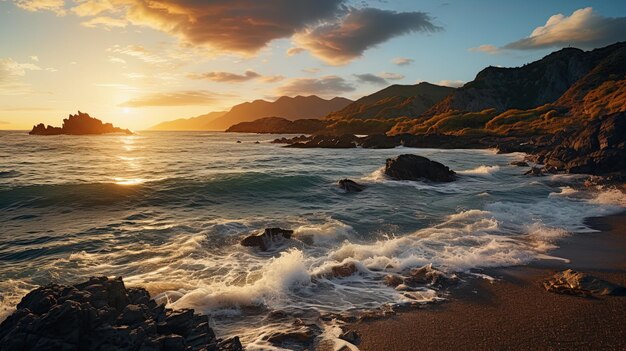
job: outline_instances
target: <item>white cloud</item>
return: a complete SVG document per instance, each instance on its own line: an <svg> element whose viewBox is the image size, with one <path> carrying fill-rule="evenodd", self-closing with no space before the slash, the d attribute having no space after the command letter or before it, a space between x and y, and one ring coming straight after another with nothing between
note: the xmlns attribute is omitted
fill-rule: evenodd
<svg viewBox="0 0 626 351"><path fill-rule="evenodd" d="M441 80L434 84L436 84L437 85L450 87L454 88L458 88L463 86L466 82L461 80Z"/></svg>
<svg viewBox="0 0 626 351"><path fill-rule="evenodd" d="M399 66L404 66L409 65L414 62L414 60L410 58L401 57L397 57L392 60L392 63Z"/></svg>

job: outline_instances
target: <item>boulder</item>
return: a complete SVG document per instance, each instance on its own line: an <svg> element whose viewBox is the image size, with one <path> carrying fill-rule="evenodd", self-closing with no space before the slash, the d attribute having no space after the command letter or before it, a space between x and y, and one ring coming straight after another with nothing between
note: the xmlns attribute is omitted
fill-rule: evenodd
<svg viewBox="0 0 626 351"><path fill-rule="evenodd" d="M340 188L346 191L347 192L360 192L364 190L366 186L357 183L349 179L340 179L338 183Z"/></svg>
<svg viewBox="0 0 626 351"><path fill-rule="evenodd" d="M0 351L11 350L179 350L189 351L202 350L230 350L243 350L237 338L219 343L209 325L207 316L195 314L193 310L173 311L155 303L150 297L147 291L141 288L126 289L121 278L94 277L85 282L71 286L52 284L35 289L26 295L17 306L17 310L0 324Z"/></svg>
<svg viewBox="0 0 626 351"><path fill-rule="evenodd" d="M382 149L387 149L394 148L401 145L400 138L396 137L388 136L384 134L377 134L371 135L366 137L361 140L361 148Z"/></svg>
<svg viewBox="0 0 626 351"><path fill-rule="evenodd" d="M568 268L566 271L558 272L544 282L543 285L546 290L552 292L571 295L582 296L586 297L594 295L623 295L626 293L626 289L623 287L584 273L574 271Z"/></svg>
<svg viewBox="0 0 626 351"><path fill-rule="evenodd" d="M340 265L331 267L332 276L335 277L346 277L350 276L354 274L359 270L354 262L350 262Z"/></svg>
<svg viewBox="0 0 626 351"><path fill-rule="evenodd" d="M400 180L424 180L424 179L435 182L450 182L455 180L455 172L452 171L447 167L440 163L421 156L409 154L404 154L392 159L387 159L384 173L393 179Z"/></svg>
<svg viewBox="0 0 626 351"><path fill-rule="evenodd" d="M262 251L267 251L273 247L274 245L283 241L286 239L290 239L293 234L293 230L289 230L278 228L266 228L263 233L250 235L241 240L240 245L248 247L254 247L258 248Z"/></svg>
<svg viewBox="0 0 626 351"><path fill-rule="evenodd" d="M509 164L511 165L519 167L527 167L530 165L527 162L523 161L514 161Z"/></svg>

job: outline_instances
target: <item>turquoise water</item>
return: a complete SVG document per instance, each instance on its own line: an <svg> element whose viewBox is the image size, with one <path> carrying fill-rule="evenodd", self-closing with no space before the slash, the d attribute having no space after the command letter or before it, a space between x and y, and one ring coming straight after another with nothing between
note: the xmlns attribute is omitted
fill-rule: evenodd
<svg viewBox="0 0 626 351"><path fill-rule="evenodd" d="M8 314L23 294L34 286L51 282L73 283L94 275L122 275L128 285L141 285L174 308L190 307L212 315L221 334L241 334L245 341L264 346L263 338L279 329L293 328L289 317L279 321L267 319L273 310L286 311L290 317L378 308L386 304L435 300L441 293L427 287L417 291L397 291L382 284L382 276L431 263L451 273L488 267L524 264L550 254L560 238L589 231L582 223L585 217L612 213L624 207L624 197L617 191L594 189L579 191L585 176L523 177L524 168L509 166L510 161L522 159L522 154L497 155L493 150L448 150L399 148L388 150L348 149L290 149L268 142L280 136L190 132L144 132L134 136L30 136L23 132L0 132L0 313ZM441 162L460 174L456 182L438 185L419 182L403 182L386 179L380 170L387 158L410 152ZM241 237L270 227L294 228L296 239L266 254L237 245ZM329 278L331 266L354 261L360 272L348 278ZM343 177L368 185L364 192L346 194L335 185Z"/></svg>

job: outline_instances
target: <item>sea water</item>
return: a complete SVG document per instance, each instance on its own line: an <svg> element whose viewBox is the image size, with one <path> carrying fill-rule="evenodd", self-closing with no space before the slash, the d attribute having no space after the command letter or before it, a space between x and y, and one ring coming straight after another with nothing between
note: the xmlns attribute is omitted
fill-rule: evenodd
<svg viewBox="0 0 626 351"><path fill-rule="evenodd" d="M295 318L315 323L325 314L375 310L390 305L431 301L442 298L442 292L427 287L413 291L398 291L383 284L384 275L430 264L451 274L501 266L522 265L549 255L563 237L591 231L582 223L585 217L611 214L624 208L626 200L620 191L593 188L580 191L585 176L563 175L536 177L522 175L527 170L508 163L524 158L522 154L497 155L494 150L451 150L399 148L383 150L360 149L293 149L269 142L284 135L262 135L195 132L144 132L131 136L30 136L23 132L0 132L0 320L13 310L22 295L37 286L51 282L72 284L96 275L122 276L128 286L145 286L157 299L172 308L192 308L210 315L220 336L240 335L245 343L267 349L266 340L280 331L299 331ZM410 152L445 164L458 173L458 181L440 184L386 179L383 169L386 159ZM238 245L241 238L271 226L295 230L294 239L266 253ZM345 177L368 186L362 193L345 193L336 182ZM353 262L359 271L350 277L331 277L332 266Z"/></svg>

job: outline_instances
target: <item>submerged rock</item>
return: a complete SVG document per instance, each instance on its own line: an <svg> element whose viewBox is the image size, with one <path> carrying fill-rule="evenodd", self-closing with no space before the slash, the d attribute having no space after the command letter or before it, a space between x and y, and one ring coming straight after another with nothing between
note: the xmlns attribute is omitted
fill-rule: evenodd
<svg viewBox="0 0 626 351"><path fill-rule="evenodd" d="M349 134L344 134L346 135L339 136L317 135L305 141L300 142L296 142L286 146L288 147L299 148L356 148L358 139L355 135Z"/></svg>
<svg viewBox="0 0 626 351"><path fill-rule="evenodd" d="M126 288L121 278L110 279L106 277L97 277L73 286L68 286L53 284L38 288L27 294L17 306L17 310L0 324L0 350L165 350L242 350L241 343L221 343L217 340L206 315L195 314L191 309L173 311L155 303L144 288Z"/></svg>
<svg viewBox="0 0 626 351"><path fill-rule="evenodd" d="M285 239L290 239L294 232L293 230L289 230L278 228L266 228L263 233L251 235L246 237L240 242L242 246L251 247L256 247L263 251L268 251L274 244L282 242Z"/></svg>
<svg viewBox="0 0 626 351"><path fill-rule="evenodd" d="M519 167L527 167L530 165L527 162L523 161L514 161L509 164L511 165Z"/></svg>
<svg viewBox="0 0 626 351"><path fill-rule="evenodd" d="M341 179L343 180L339 180L338 185L339 183L339 187L347 192L360 192L364 190L366 186L357 183L349 179Z"/></svg>
<svg viewBox="0 0 626 351"><path fill-rule="evenodd" d="M421 156L409 154L404 154L392 159L387 159L384 173L393 179L402 180L421 180L426 179L435 182L450 182L455 180L455 172L452 171L447 167L440 163Z"/></svg>
<svg viewBox="0 0 626 351"><path fill-rule="evenodd" d="M574 271L570 269L566 270L555 274L543 283L544 288L548 291L552 292L579 296L606 295L622 295L626 293L626 289L623 287L584 273Z"/></svg>

